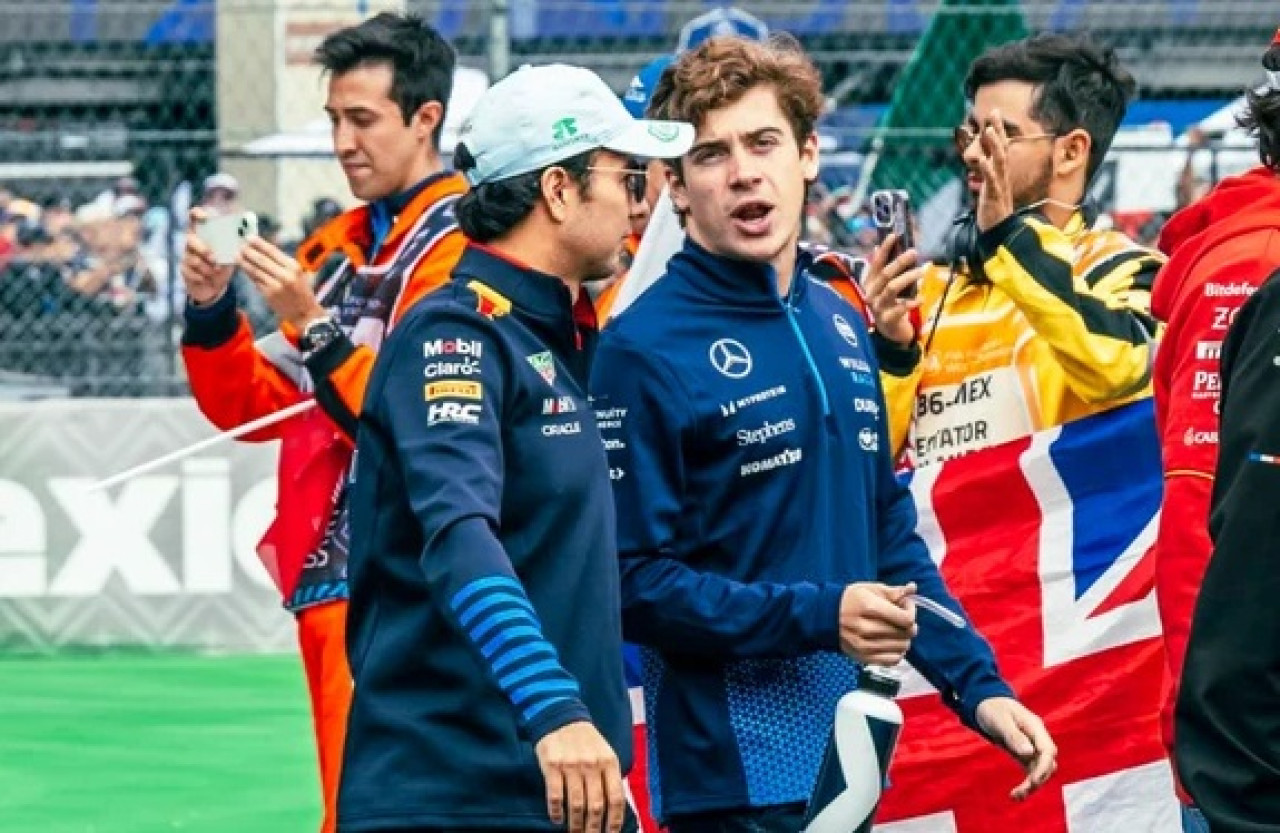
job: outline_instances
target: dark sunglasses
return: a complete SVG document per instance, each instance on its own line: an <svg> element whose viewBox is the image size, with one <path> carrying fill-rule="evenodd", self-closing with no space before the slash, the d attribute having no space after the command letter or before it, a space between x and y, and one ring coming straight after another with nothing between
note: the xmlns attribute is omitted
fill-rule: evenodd
<svg viewBox="0 0 1280 833"><path fill-rule="evenodd" d="M621 173L624 177L624 184L631 199L636 202L644 201L647 190L647 167L634 165L625 167L588 167L587 170L595 172L612 173Z"/></svg>

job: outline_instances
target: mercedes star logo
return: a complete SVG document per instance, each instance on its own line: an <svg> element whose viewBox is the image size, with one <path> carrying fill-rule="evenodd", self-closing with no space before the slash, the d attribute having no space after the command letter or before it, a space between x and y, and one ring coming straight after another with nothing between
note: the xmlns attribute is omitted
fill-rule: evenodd
<svg viewBox="0 0 1280 833"><path fill-rule="evenodd" d="M711 345L709 352L709 358L714 367L723 375L732 379L742 379L751 373L753 362L751 355L745 346L736 340L727 338L718 340Z"/></svg>

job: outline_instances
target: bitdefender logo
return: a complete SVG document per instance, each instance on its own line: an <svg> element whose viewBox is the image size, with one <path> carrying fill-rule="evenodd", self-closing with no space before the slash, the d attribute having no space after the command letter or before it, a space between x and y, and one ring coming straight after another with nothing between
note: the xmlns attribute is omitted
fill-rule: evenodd
<svg viewBox="0 0 1280 833"><path fill-rule="evenodd" d="M1256 291L1256 287L1251 284L1243 282L1238 282L1229 284L1207 283L1204 288L1204 295L1209 298L1230 297L1245 297L1250 296Z"/></svg>

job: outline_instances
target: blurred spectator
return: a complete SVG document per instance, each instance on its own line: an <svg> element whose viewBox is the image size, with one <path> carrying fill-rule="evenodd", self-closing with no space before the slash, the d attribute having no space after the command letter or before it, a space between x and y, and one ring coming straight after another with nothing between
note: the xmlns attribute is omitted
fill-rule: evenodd
<svg viewBox="0 0 1280 833"><path fill-rule="evenodd" d="M1195 162L1199 151L1208 147L1208 136L1199 126L1193 126L1187 131L1188 148L1187 155L1180 173L1175 192L1177 208L1182 208L1200 199L1208 193L1212 185L1208 178L1198 175Z"/></svg>
<svg viewBox="0 0 1280 833"><path fill-rule="evenodd" d="M55 238L70 227L74 221L74 215L71 201L66 197L51 197L43 200L40 220L41 224L48 233Z"/></svg>
<svg viewBox="0 0 1280 833"><path fill-rule="evenodd" d="M278 247L280 246L281 226L274 216L269 214L258 214L258 233L260 237Z"/></svg>
<svg viewBox="0 0 1280 833"><path fill-rule="evenodd" d="M314 201L311 212L302 220L304 240L321 226L343 213L342 207L334 198L322 197Z"/></svg>
<svg viewBox="0 0 1280 833"><path fill-rule="evenodd" d="M878 242L878 234L872 219L870 207L865 203L855 207L852 198L847 195L836 205L834 211L834 233L841 245L852 254L867 257L871 255Z"/></svg>
<svg viewBox="0 0 1280 833"><path fill-rule="evenodd" d="M740 9L731 6L714 8L692 19L682 27L678 39L677 52L685 52L695 48L705 41L713 37L735 36L756 41L765 41L769 36L769 28L762 20Z"/></svg>
<svg viewBox="0 0 1280 833"><path fill-rule="evenodd" d="M138 180L131 176L123 176L116 180L111 190L115 199L128 195L136 196L141 194Z"/></svg>
<svg viewBox="0 0 1280 833"><path fill-rule="evenodd" d="M240 210L239 201L239 184L235 177L225 172L218 172L206 177L203 183L200 205L212 214L220 214L233 213Z"/></svg>
<svg viewBox="0 0 1280 833"><path fill-rule="evenodd" d="M116 207L109 210L97 201L82 207L76 214L76 222L85 246L82 258L70 281L73 289L87 296L107 297L117 308L138 307L155 296L156 283L149 264L142 254L141 216L146 204L137 196L127 195L118 199Z"/></svg>

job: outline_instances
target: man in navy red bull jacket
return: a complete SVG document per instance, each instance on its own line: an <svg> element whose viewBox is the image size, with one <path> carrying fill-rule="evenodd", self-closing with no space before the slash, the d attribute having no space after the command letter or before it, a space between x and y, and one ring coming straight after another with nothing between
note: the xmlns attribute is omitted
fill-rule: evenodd
<svg viewBox="0 0 1280 833"><path fill-rule="evenodd" d="M464 126L456 162L474 188L458 202L458 223L471 241L447 286L420 302L390 336L375 368L362 412L352 496L349 650L355 686L339 801L339 831L428 832L478 830L618 832L628 821L621 778L631 764L631 712L623 678L614 518L606 461L584 394L595 340L595 318L581 284L613 275L629 224L633 156L666 158L684 152L693 138L690 126L633 120L604 82L584 68L549 66L522 69L490 88Z"/></svg>
<svg viewBox="0 0 1280 833"><path fill-rule="evenodd" d="M817 174L816 118L822 103L818 72L798 48L715 38L680 58L659 84L652 113L694 123L698 137L667 178L690 239L660 280L604 331L591 380L597 419L609 454L618 518L624 634L645 648L645 690L655 811L674 833L799 831L839 698L855 686L857 663L893 665L906 655L964 721L1016 755L1028 774L1012 795L1020 800L1045 781L1055 768L1056 750L1040 719L1020 704L999 675L989 645L970 628L955 629L930 615L917 620L911 595L917 592L958 610L915 528L916 514L909 494L894 477L874 355L861 318L839 295L806 276L809 260L797 246L805 186Z"/></svg>

